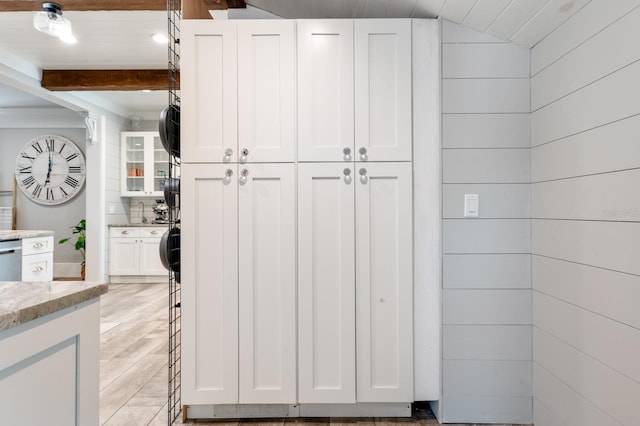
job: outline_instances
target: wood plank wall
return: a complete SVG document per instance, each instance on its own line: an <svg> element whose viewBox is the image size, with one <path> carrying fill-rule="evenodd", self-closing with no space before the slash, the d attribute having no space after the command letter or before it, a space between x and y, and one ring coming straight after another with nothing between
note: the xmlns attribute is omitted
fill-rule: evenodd
<svg viewBox="0 0 640 426"><path fill-rule="evenodd" d="M530 51L443 20L442 32L443 188L443 375L442 398L438 407L441 421L459 423L532 423L532 377L530 171ZM464 193L479 194L479 218L463 218Z"/></svg>
<svg viewBox="0 0 640 426"><path fill-rule="evenodd" d="M579 425L636 425L640 424L640 273L640 129L640 9L635 1L624 0L613 2L591 2L549 36L531 50L532 211L533 337L533 374L534 420L536 426Z"/></svg>

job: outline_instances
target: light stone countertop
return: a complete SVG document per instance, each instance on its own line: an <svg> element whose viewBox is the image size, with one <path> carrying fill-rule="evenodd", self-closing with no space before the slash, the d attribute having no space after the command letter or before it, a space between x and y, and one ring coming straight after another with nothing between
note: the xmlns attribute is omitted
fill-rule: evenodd
<svg viewBox="0 0 640 426"><path fill-rule="evenodd" d="M6 281L0 283L0 331L6 330L16 326L100 296L108 291L108 283L97 281L57 281L35 282Z"/></svg>
<svg viewBox="0 0 640 426"><path fill-rule="evenodd" d="M167 227L168 229L168 224L157 224L149 222L147 223L140 223L120 224L109 224L108 227Z"/></svg>
<svg viewBox="0 0 640 426"><path fill-rule="evenodd" d="M0 233L0 241L20 240L26 238L30 238L48 236L53 236L55 232L44 230L2 230Z"/></svg>

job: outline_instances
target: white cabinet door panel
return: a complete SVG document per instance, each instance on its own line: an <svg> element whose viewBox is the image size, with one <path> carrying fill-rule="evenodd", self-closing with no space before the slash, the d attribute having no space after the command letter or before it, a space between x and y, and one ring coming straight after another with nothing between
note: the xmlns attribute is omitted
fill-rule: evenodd
<svg viewBox="0 0 640 426"><path fill-rule="evenodd" d="M294 162L295 156L295 21L287 20L263 20L263 21L238 22L238 70L239 74L238 99L238 162ZM246 160L242 157L244 148L249 151Z"/></svg>
<svg viewBox="0 0 640 426"><path fill-rule="evenodd" d="M371 163L356 165L358 177L356 181L356 317L357 343L357 402L413 402L412 284L412 172L410 163ZM360 176L366 171L366 179Z"/></svg>
<svg viewBox="0 0 640 426"><path fill-rule="evenodd" d="M182 22L181 39L186 42L181 43L181 74L190 78L183 78L181 82L181 92L183 100L181 107L181 157L184 163L219 162L225 161L225 149L232 149L235 153L237 149L237 30L235 22L217 22L213 26L210 21L194 21Z"/></svg>
<svg viewBox="0 0 640 426"><path fill-rule="evenodd" d="M354 28L355 36L355 159L359 161L361 148L367 150L367 161L411 161L411 113L412 109L411 78L411 20L369 19L367 20L355 20Z"/></svg>
<svg viewBox="0 0 640 426"><path fill-rule="evenodd" d="M182 374L182 393L184 400L192 404L225 404L238 402L238 302L237 183L235 165L198 165L190 164L182 166L182 205L190 207L183 209L181 229L181 264L183 319L182 338L183 351ZM231 178L225 178L229 170L234 174Z"/></svg>
<svg viewBox="0 0 640 426"><path fill-rule="evenodd" d="M299 403L355 403L355 273L353 164L327 163L308 163L299 165L298 172L298 317ZM345 170L349 170L348 178L345 182Z"/></svg>
<svg viewBox="0 0 640 426"><path fill-rule="evenodd" d="M352 161L354 141L354 97L353 20L299 20L297 29L298 39L298 160L303 162L314 161L329 161L338 162L345 161L345 148L351 151L351 158L347 157L346 161Z"/></svg>
<svg viewBox="0 0 640 426"><path fill-rule="evenodd" d="M295 170L293 164L250 164L239 167L239 178L243 178L243 170L247 171L246 182L238 187L239 207L239 341L239 371L240 403L269 403L292 404L296 402L296 360L295 257Z"/></svg>
<svg viewBox="0 0 640 426"><path fill-rule="evenodd" d="M139 248L136 238L111 238L110 245L110 256L109 275L139 275Z"/></svg>
<svg viewBox="0 0 640 426"><path fill-rule="evenodd" d="M160 259L159 250L160 238L142 238L139 240L140 248L140 275L166 275L168 278L168 270L164 268Z"/></svg>

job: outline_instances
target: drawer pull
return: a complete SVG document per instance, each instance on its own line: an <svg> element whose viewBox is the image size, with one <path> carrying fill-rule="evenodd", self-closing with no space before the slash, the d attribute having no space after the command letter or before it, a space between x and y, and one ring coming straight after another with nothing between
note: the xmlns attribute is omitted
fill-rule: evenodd
<svg viewBox="0 0 640 426"><path fill-rule="evenodd" d="M150 232L152 233L150 234L154 235L158 234L158 231L154 230Z"/></svg>
<svg viewBox="0 0 640 426"><path fill-rule="evenodd" d="M40 266L38 266L34 268L32 272L40 272L44 270L44 268Z"/></svg>
<svg viewBox="0 0 640 426"><path fill-rule="evenodd" d="M33 248L41 248L45 245L43 243L39 242L38 243L34 243L33 246Z"/></svg>
<svg viewBox="0 0 640 426"><path fill-rule="evenodd" d="M129 233L130 232L125 230L120 232L122 233L120 234L124 235L128 235Z"/></svg>

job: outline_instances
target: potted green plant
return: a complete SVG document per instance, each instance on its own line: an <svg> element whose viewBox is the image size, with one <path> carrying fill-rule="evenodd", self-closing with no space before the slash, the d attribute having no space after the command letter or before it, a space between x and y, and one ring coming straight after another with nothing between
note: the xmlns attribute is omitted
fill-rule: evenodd
<svg viewBox="0 0 640 426"><path fill-rule="evenodd" d="M59 241L59 244L63 244L68 243L74 247L81 255L83 260L81 264L81 279L84 280L85 278L85 267L86 257L85 250L86 232L86 220L82 219L77 225L71 227L72 231L72 234L78 234L75 243L70 241L73 237L73 235L69 237L64 238Z"/></svg>

